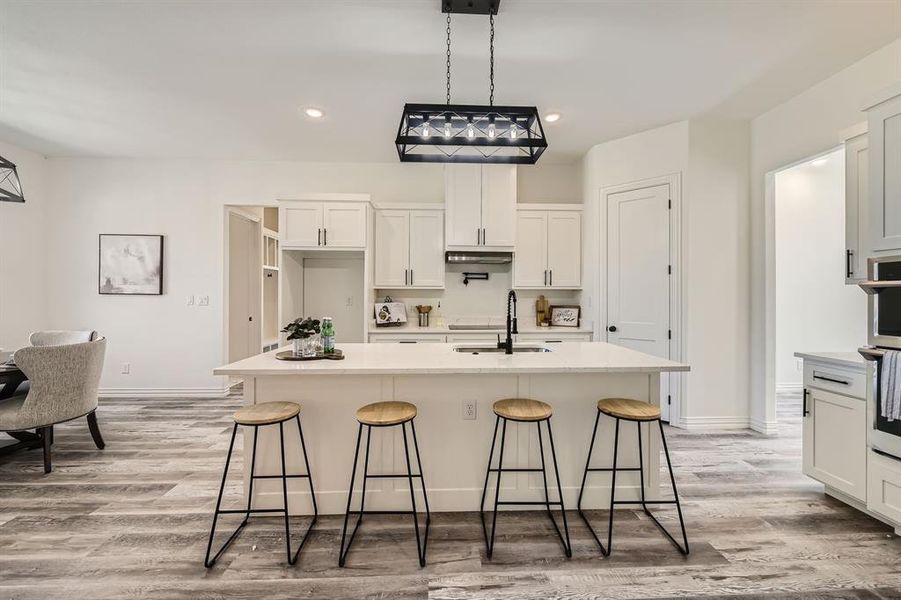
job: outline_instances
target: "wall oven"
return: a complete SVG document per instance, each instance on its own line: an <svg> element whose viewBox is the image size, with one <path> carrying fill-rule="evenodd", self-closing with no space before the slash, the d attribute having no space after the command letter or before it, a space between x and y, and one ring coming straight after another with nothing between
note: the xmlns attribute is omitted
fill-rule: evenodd
<svg viewBox="0 0 901 600"><path fill-rule="evenodd" d="M901 460L901 420L889 421L881 412L881 392L882 358L887 350L901 350L901 256L868 258L868 279L858 285L868 294L868 346L859 349L860 354L868 360L867 403L867 415L870 426L868 437L869 445L876 451Z"/></svg>

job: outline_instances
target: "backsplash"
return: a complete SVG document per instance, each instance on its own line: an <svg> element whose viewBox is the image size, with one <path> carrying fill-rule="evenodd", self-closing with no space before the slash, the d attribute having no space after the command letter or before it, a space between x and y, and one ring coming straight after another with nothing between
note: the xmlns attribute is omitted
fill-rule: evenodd
<svg viewBox="0 0 901 600"><path fill-rule="evenodd" d="M434 324L440 301L440 315L447 319L463 317L501 317L505 315L507 294L512 284L512 265L485 265L481 264L455 265L447 264L446 269L445 290L376 290L376 298L382 301L387 294L395 301L406 303L408 319L415 319L417 304L433 305L432 320ZM542 293L551 304L580 304L581 290L517 290L519 318L534 317L536 300ZM489 272L489 280L471 280L468 285L463 285L463 272ZM583 321L590 320L583 305L582 312Z"/></svg>

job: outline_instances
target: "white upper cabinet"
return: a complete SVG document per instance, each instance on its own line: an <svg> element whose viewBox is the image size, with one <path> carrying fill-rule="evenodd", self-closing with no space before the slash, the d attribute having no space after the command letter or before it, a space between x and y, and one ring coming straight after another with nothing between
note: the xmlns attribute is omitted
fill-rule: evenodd
<svg viewBox="0 0 901 600"><path fill-rule="evenodd" d="M543 288L576 289L581 287L582 250L581 243L581 208L546 209L520 208L517 212L513 286L517 288Z"/></svg>
<svg viewBox="0 0 901 600"><path fill-rule="evenodd" d="M870 247L873 252L896 251L901 249L901 94L882 101L868 109L869 161L869 215Z"/></svg>
<svg viewBox="0 0 901 600"><path fill-rule="evenodd" d="M486 165L452 164L445 166L446 229L446 245L449 249L511 250L515 243L516 185L516 165Z"/></svg>
<svg viewBox="0 0 901 600"><path fill-rule="evenodd" d="M325 202L288 201L280 203L280 222L285 224L280 228L281 246L287 249L364 249L366 245L366 224L367 204L363 202Z"/></svg>
<svg viewBox="0 0 901 600"><path fill-rule="evenodd" d="M867 216L869 199L868 192L868 135L863 133L845 141L845 162L846 246L844 268L846 284L854 284L866 279L866 260L869 252L866 247L869 234Z"/></svg>
<svg viewBox="0 0 901 600"><path fill-rule="evenodd" d="M377 209L375 213L375 237L374 282L375 287L383 289L412 288L443 288L445 283L444 254L444 215L441 209Z"/></svg>

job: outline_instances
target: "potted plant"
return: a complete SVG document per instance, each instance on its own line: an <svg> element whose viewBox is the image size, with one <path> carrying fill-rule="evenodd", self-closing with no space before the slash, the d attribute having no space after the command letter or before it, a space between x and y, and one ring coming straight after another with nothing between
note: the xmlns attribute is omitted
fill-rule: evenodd
<svg viewBox="0 0 901 600"><path fill-rule="evenodd" d="M320 320L309 317L305 318L298 318L286 325L281 331L288 334L287 340L292 341L294 354L303 357L311 357L316 355L316 337L320 332Z"/></svg>

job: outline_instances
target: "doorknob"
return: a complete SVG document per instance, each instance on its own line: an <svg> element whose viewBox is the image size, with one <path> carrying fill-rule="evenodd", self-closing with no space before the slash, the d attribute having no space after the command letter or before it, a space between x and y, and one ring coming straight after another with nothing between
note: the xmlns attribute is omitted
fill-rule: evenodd
<svg viewBox="0 0 901 600"><path fill-rule="evenodd" d="M612 325L607 328L609 332L615 332L617 331L617 327L613 325Z"/></svg>

